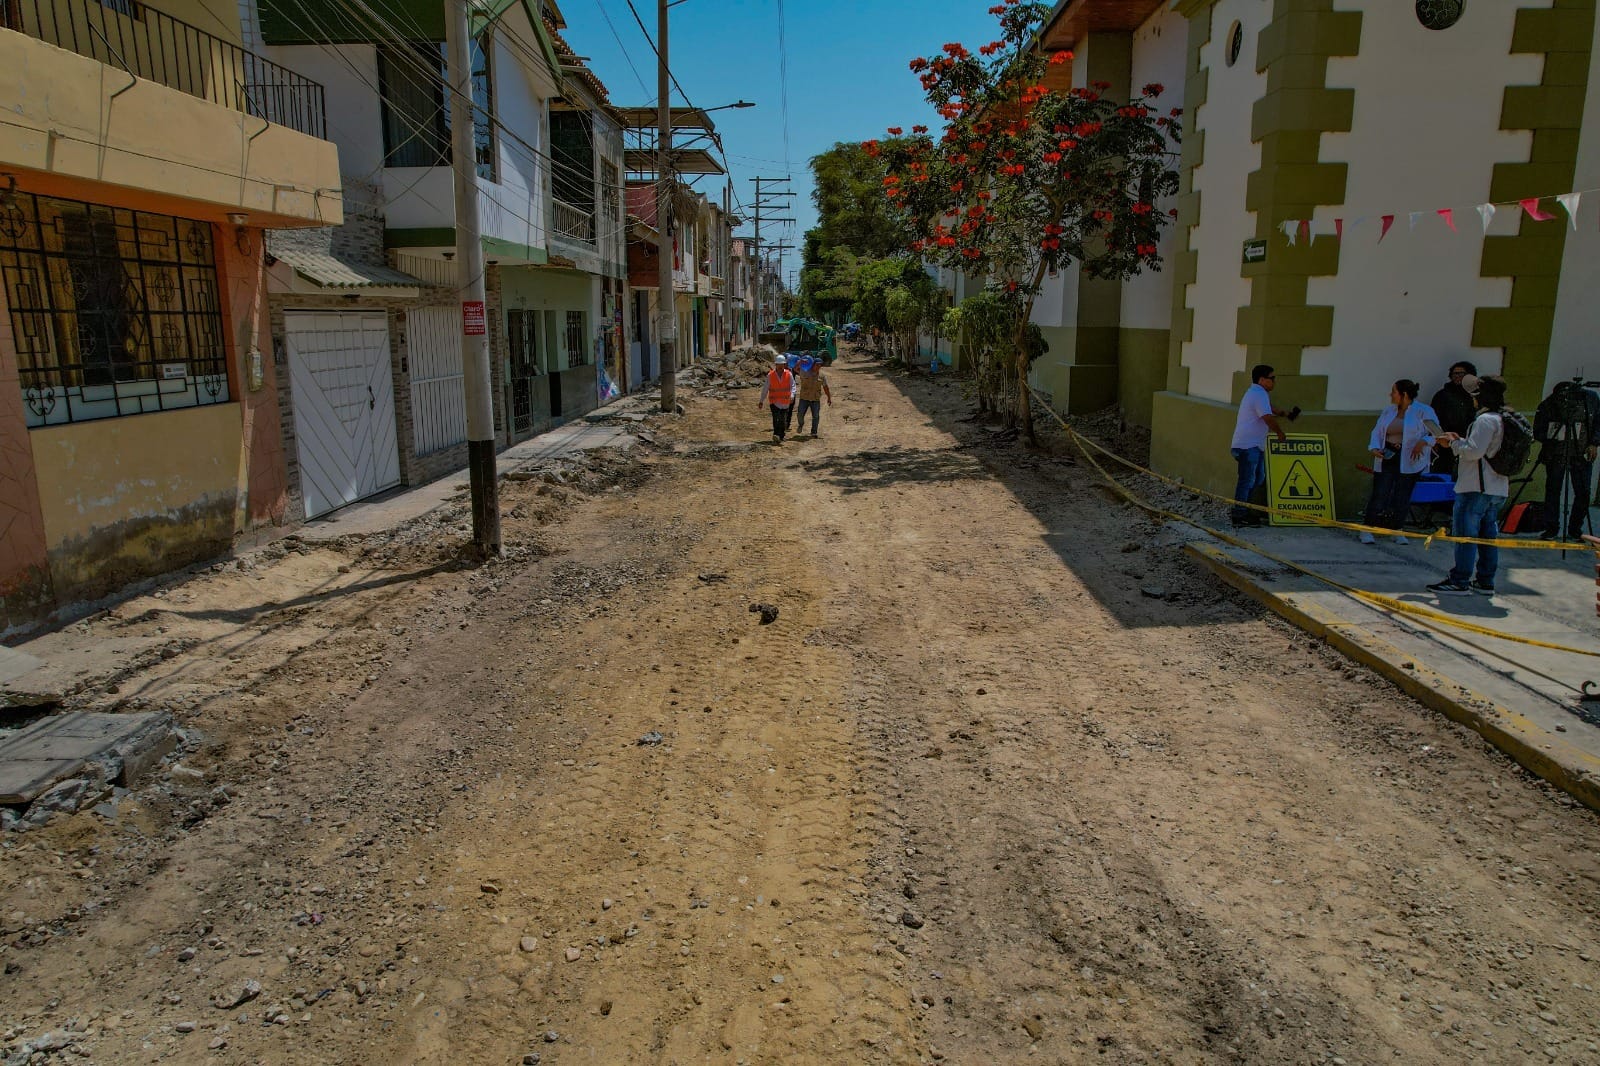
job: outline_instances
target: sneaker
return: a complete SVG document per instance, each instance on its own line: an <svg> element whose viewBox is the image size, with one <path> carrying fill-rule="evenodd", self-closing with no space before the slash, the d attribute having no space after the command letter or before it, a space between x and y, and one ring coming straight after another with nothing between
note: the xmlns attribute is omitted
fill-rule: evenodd
<svg viewBox="0 0 1600 1066"><path fill-rule="evenodd" d="M1459 595L1470 594L1472 590L1469 585L1448 579L1426 586L1427 590L1442 595Z"/></svg>
<svg viewBox="0 0 1600 1066"><path fill-rule="evenodd" d="M1493 585L1476 579L1471 582L1470 587L1471 592L1481 595L1491 597L1495 595L1495 589Z"/></svg>
<svg viewBox="0 0 1600 1066"><path fill-rule="evenodd" d="M814 429L810 434L811 439L818 439L818 432Z"/></svg>
<svg viewBox="0 0 1600 1066"><path fill-rule="evenodd" d="M1374 534L1367 532L1361 532L1359 535L1359 543L1366 545L1372 545L1376 544L1376 540Z"/></svg>
<svg viewBox="0 0 1600 1066"><path fill-rule="evenodd" d="M1398 535L1393 538L1393 543L1399 545L1407 545L1410 543L1409 538L1403 535Z"/></svg>

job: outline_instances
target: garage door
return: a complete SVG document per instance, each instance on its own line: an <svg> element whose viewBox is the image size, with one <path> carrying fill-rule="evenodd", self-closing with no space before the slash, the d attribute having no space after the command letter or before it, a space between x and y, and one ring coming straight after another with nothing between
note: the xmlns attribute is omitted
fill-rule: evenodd
<svg viewBox="0 0 1600 1066"><path fill-rule="evenodd" d="M387 320L383 312L288 312L285 316L285 334L303 498L307 518L318 516L400 483L400 476Z"/></svg>

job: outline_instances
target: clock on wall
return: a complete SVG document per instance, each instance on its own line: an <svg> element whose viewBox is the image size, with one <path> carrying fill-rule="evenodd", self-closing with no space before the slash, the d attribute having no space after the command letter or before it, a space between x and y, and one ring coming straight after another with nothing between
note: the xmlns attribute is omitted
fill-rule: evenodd
<svg viewBox="0 0 1600 1066"><path fill-rule="evenodd" d="M1426 28L1432 30L1444 30L1456 24L1462 16L1466 0L1416 0L1415 11L1419 22Z"/></svg>

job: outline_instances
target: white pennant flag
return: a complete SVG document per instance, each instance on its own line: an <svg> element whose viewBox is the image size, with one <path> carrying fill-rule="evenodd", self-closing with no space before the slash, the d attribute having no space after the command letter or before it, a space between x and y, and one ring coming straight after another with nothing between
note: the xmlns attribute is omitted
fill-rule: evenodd
<svg viewBox="0 0 1600 1066"><path fill-rule="evenodd" d="M1299 224L1298 220L1289 220L1280 224L1280 229L1287 238L1289 245L1295 246Z"/></svg>
<svg viewBox="0 0 1600 1066"><path fill-rule="evenodd" d="M1490 203L1486 203L1478 206L1476 209L1480 215L1485 233L1489 230L1490 225L1495 215L1497 210L1494 204Z"/></svg>
<svg viewBox="0 0 1600 1066"><path fill-rule="evenodd" d="M1557 200L1568 213L1573 230L1577 231L1577 218L1580 205L1581 193L1575 192L1556 196Z"/></svg>
<svg viewBox="0 0 1600 1066"><path fill-rule="evenodd" d="M1424 212L1414 211L1409 213L1409 228L1414 232L1419 220L1422 216Z"/></svg>

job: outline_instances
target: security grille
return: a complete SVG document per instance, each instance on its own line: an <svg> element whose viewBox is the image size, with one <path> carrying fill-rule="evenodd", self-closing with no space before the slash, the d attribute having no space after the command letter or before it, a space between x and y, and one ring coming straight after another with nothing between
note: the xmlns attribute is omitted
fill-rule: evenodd
<svg viewBox="0 0 1600 1066"><path fill-rule="evenodd" d="M28 425L43 426L229 402L230 394L211 225L205 222L15 192L0 202L0 265L11 322Z"/></svg>

